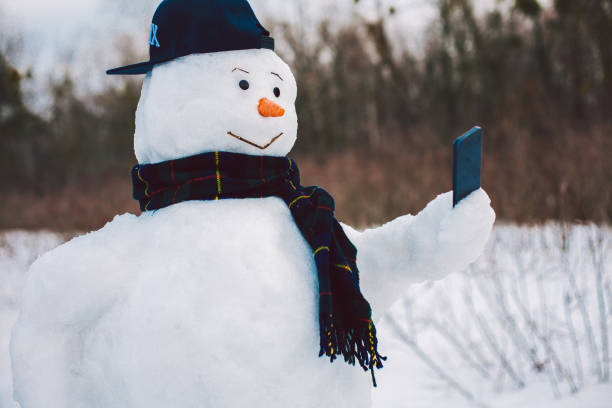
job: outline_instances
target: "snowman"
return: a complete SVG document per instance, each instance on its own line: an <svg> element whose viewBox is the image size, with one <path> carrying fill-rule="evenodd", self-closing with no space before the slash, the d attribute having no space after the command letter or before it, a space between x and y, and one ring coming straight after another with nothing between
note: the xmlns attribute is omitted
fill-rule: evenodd
<svg viewBox="0 0 612 408"><path fill-rule="evenodd" d="M476 191L452 208L452 192L438 196L416 216L406 215L379 227L359 232L333 218L333 200L322 188L301 186L296 162L286 157L297 139L296 82L289 67L274 53L274 43L245 0L165 0L158 7L150 30L150 61L108 71L112 74L146 74L136 115L135 152L139 164L133 169L134 195L144 213L119 215L100 230L78 237L39 258L32 266L11 343L15 399L23 407L370 407L373 373L382 366L384 352L379 353L375 323L411 283L438 279L466 267L480 255L496 218L485 191Z"/></svg>

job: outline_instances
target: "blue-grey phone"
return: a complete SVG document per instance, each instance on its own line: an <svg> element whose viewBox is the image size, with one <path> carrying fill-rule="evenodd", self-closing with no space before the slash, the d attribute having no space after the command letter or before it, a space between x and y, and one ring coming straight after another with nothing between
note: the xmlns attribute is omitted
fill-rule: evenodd
<svg viewBox="0 0 612 408"><path fill-rule="evenodd" d="M480 188L481 184L482 143L482 129L478 126L473 128L458 138L454 142L453 188L453 206L474 191Z"/></svg>

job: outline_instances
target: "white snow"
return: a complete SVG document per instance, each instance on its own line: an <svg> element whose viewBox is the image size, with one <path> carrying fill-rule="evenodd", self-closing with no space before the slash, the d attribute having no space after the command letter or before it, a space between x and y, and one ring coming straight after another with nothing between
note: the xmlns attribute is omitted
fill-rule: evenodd
<svg viewBox="0 0 612 408"><path fill-rule="evenodd" d="M547 371L536 373L522 355L514 350L495 308L500 304L496 296L493 307L482 299L479 288L490 288L496 275L505 277L505 286L511 295L513 285L524 284L522 291L529 294L522 303L530 305L539 324L548 319L552 343L560 357L576 377L575 354L567 344L568 333L563 315L564 303L557 288L568 285L568 276L564 269L560 226L550 225L543 227L522 228L511 226L497 227L482 258L464 273L452 275L439 282L413 285L378 325L382 349L389 357L384 369L377 373L379 388L373 392L375 407L433 407L450 406L460 408L474 405L448 385L396 331L398 325L402 334L416 341L421 351L484 405L497 408L516 407L582 407L596 408L609 406L612 390L611 382L600 384L592 372L583 325L574 300L570 306L582 352L584 384L576 394L570 394L566 382L560 385L561 398L555 398ZM0 407L18 407L11 403L11 385L8 352L9 328L16 318L19 294L27 275L27 267L38 255L63 240L60 234L42 233L10 232L0 234L0 291L0 314L2 318L0 336ZM609 227L595 228L576 226L569 230L572 244L566 256L588 305L588 311L596 331L595 337L601 350L597 315L595 269L590 257L589 237L598 230L607 241L603 247L608 250L605 260L605 286L610 287L612 260L610 256L612 231ZM499 360L492 357L491 351L481 337L478 325L465 299L466 292L473 295L475 310L491 328L515 368L524 372L525 388L519 390L501 370ZM480 350L490 365L487 370L492 378L485 378L461 356L461 352L437 327L435 322L445 322L448 329L474 357ZM546 293L546 309L542 310L538 294L540 290ZM521 279L516 265L521 262L527 266ZM512 313L522 325L519 315ZM611 298L606 297L609 309Z"/></svg>
<svg viewBox="0 0 612 408"><path fill-rule="evenodd" d="M612 392L610 379L605 380L607 340L612 333L612 295L610 291L612 262L612 230L607 227L576 226L565 229L553 224L546 227L522 228L512 226L498 227L483 256L464 273L451 275L447 279L412 286L401 301L396 303L378 327L385 337L383 345L393 351L393 357L379 376L384 387L374 392L375 406L388 407L397 406L398 395L406 396L414 407L471 406L477 403L491 407L608 407ZM604 308L600 311L598 292L603 294ZM590 344L588 331L592 331L594 343ZM598 270L602 279L598 285ZM601 324L602 318L607 324L606 328Z"/></svg>

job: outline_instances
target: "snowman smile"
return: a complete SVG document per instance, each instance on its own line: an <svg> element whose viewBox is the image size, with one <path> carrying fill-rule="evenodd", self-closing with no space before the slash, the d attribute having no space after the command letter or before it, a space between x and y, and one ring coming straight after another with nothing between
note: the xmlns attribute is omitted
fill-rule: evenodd
<svg viewBox="0 0 612 408"><path fill-rule="evenodd" d="M241 141L257 148L261 150L265 150L267 148L283 135L283 132L272 138L268 143L263 146L257 144L253 142L235 134L228 130L227 134Z"/></svg>

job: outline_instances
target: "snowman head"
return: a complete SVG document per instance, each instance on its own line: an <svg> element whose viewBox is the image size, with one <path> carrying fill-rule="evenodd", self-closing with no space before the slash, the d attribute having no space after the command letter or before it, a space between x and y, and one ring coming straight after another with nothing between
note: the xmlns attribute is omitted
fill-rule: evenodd
<svg viewBox="0 0 612 408"><path fill-rule="evenodd" d="M146 76L136 114L135 151L139 163L144 164L176 159L206 152L221 151L253 155L284 156L290 151L297 138L297 118L295 107L297 88L295 79L289 67L276 53L268 49L248 49L189 55L155 66Z"/></svg>
<svg viewBox="0 0 612 408"><path fill-rule="evenodd" d="M274 40L258 20L247 0L163 0L157 8L153 17L149 37L149 61L107 70L109 75L131 75L146 74L136 116L135 153L140 164L160 162L215 151L222 151L252 155L285 156L296 141L297 125L295 102L297 90L295 80L289 68L274 52Z"/></svg>

